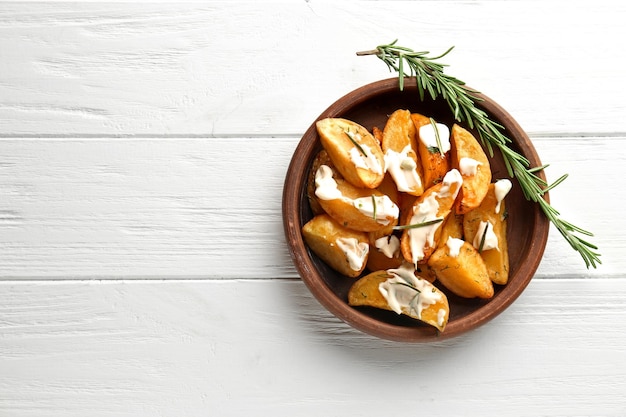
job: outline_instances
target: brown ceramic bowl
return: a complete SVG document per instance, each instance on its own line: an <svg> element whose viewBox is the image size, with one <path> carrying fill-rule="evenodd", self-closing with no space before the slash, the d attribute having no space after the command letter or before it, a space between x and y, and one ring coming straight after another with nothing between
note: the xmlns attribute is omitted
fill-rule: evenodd
<svg viewBox="0 0 626 417"><path fill-rule="evenodd" d="M287 241L296 268L310 291L323 306L340 319L357 329L380 338L408 342L434 341L459 335L475 328L491 320L517 299L532 278L541 260L547 240L549 223L538 207L525 199L518 184L513 179L513 188L507 197L510 274L508 285L496 286L494 298L487 300L465 299L455 296L439 286L448 296L450 307L449 321L444 332L439 332L434 328L393 312L374 309L348 306L347 293L354 280L341 275L331 269L306 247L300 229L313 216L306 197L306 180L314 157L321 148L314 121L302 138L294 153L286 175L282 203L284 227ZM359 123L369 129L375 126L383 128L389 115L394 111L401 108L431 116L451 126L453 118L446 101L427 99L420 101L415 83L407 83L403 91L399 91L397 78L371 83L351 92L334 103L317 118L342 117ZM506 133L513 143L512 147L527 158L533 166L540 166L541 162L528 136L504 109L484 95L479 95L483 100L478 105L506 129ZM502 158L496 150L496 155L490 160L494 179L508 177Z"/></svg>

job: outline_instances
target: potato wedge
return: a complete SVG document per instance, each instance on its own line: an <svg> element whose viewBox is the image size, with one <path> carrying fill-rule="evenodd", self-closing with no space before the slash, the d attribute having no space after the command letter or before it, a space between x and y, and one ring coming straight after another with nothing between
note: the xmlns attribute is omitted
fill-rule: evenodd
<svg viewBox="0 0 626 417"><path fill-rule="evenodd" d="M449 214L444 221L441 227L441 233L439 237L438 246L439 247L446 245L449 237L460 239L464 239L464 232L463 225L464 215L458 215L453 208Z"/></svg>
<svg viewBox="0 0 626 417"><path fill-rule="evenodd" d="M487 193L480 206L470 211L464 215L463 224L464 233L468 241L473 243L473 246L477 249L481 249L480 244L485 227L488 221L495 240L495 249L493 242L488 249L480 250L480 254L484 261L487 268L490 279L497 284L503 285L508 282L509 268L509 259L507 238L506 234L507 230L505 201L497 199L496 192L496 184L492 183L489 187Z"/></svg>
<svg viewBox="0 0 626 417"><path fill-rule="evenodd" d="M384 154L385 165L385 169L393 178L399 191L408 193L417 196L421 195L424 191L421 164L417 154L417 146L416 129L414 124L411 119L411 113L407 110L396 110L389 117L383 131L382 146L382 150Z"/></svg>
<svg viewBox="0 0 626 417"><path fill-rule="evenodd" d="M440 138L444 149L443 153L426 138L432 136L423 134L431 124L430 118L418 113L414 113L410 115L418 132L417 149L422 167L424 187L426 189L431 187L437 182L441 181L444 175L451 169L450 156L450 144L449 131L446 129L437 129L443 134ZM426 125L422 134L420 136L420 129Z"/></svg>
<svg viewBox="0 0 626 417"><path fill-rule="evenodd" d="M415 265L419 263L425 263L437 246L441 230L441 224L451 211L462 183L461 173L453 169L446 174L443 181L430 188L416 200L412 208L412 215L409 222L405 224L401 240L401 250L406 261Z"/></svg>
<svg viewBox="0 0 626 417"><path fill-rule="evenodd" d="M373 272L357 280L350 289L348 295L348 303L352 306L366 306L393 311L399 314L404 314L418 320L435 327L440 331L444 331L449 317L449 307L446 295L429 282L414 275L411 269L400 268Z"/></svg>
<svg viewBox="0 0 626 417"><path fill-rule="evenodd" d="M327 152L334 165L346 180L356 187L367 188L375 188L382 182L384 175L384 160L382 150L377 140L362 126L352 121L340 118L327 118L317 121L316 126L322 145Z"/></svg>
<svg viewBox="0 0 626 417"><path fill-rule="evenodd" d="M326 214L321 214L314 217L302 227L302 231L304 239L310 249L332 268L342 274L348 277L358 277L366 267L369 250L369 245L367 233L354 231L344 227L338 223Z"/></svg>
<svg viewBox="0 0 626 417"><path fill-rule="evenodd" d="M430 257L427 264L435 271L438 281L456 295L466 298L480 298L487 299L493 297L494 293L493 285L484 262L477 250L469 243L461 240L457 240L450 238L448 244L437 249ZM452 243L461 243L456 248Z"/></svg>
<svg viewBox="0 0 626 417"><path fill-rule="evenodd" d="M380 185L375 189L384 195L385 195L398 207L402 195L398 191L392 177L387 173L384 178ZM388 226L373 232L379 235L379 237L383 235L388 235L394 232L394 226L398 223L397 222L390 222Z"/></svg>
<svg viewBox="0 0 626 417"><path fill-rule="evenodd" d="M400 249L400 239L394 234L386 234L375 232L368 233L370 248L367 264L367 269L373 271L391 269L400 267L404 261Z"/></svg>
<svg viewBox="0 0 626 417"><path fill-rule="evenodd" d="M375 189L357 188L347 181L340 179L335 180L332 176L332 169L322 164L316 175L316 195L323 210L339 223L345 227L355 230L369 232L385 230L389 230L398 222L399 208L388 196Z"/></svg>
<svg viewBox="0 0 626 417"><path fill-rule="evenodd" d="M458 125L454 124L452 128L451 139L452 157L451 155L452 166L460 171L463 176L463 184L457 206L457 213L464 214L473 209L479 206L486 193L492 177L489 160L480 144L472 133Z"/></svg>

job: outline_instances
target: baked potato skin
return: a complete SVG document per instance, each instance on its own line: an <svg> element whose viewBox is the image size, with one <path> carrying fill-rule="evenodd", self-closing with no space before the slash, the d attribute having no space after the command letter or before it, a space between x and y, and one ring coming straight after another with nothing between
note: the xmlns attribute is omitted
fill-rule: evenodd
<svg viewBox="0 0 626 417"><path fill-rule="evenodd" d="M496 213L496 208L498 201L495 192L495 184L489 184L488 191L480 206L466 213L463 218L463 231L469 242L473 241L478 231L479 225L482 221L489 221L493 227L493 231L498 240L498 249L481 250L480 254L484 261L488 271L490 279L496 284L503 285L508 282L509 268L509 259L507 237L506 204L504 200L501 201L498 213Z"/></svg>
<svg viewBox="0 0 626 417"><path fill-rule="evenodd" d="M383 153L379 143L366 128L350 120L339 118L327 118L317 121L316 127L323 147L327 152L334 165L344 178L357 187L372 189L378 187L384 178L384 162ZM379 173L371 170L356 166L350 155L350 150L356 147L354 139L364 150L366 145L381 168ZM350 134L354 137L351 141Z"/></svg>
<svg viewBox="0 0 626 417"><path fill-rule="evenodd" d="M319 203L323 210L334 219L345 227L357 231L372 232L384 230L388 230L392 227L397 224L398 218L391 216L387 217L387 225L378 221L371 216L365 215L350 201L360 198L370 199L372 196L377 197L387 196L376 189L371 189L357 188L347 181L340 179L336 179L337 188L346 199L339 198L330 200L318 199Z"/></svg>
<svg viewBox="0 0 626 417"><path fill-rule="evenodd" d="M491 183L492 175L489 161L482 147L472 133L455 123L451 130L451 160L452 166L460 171L463 176L463 182L456 208L458 214L464 214L473 209L479 206L486 194L490 183ZM460 166L462 158L470 158L478 162L475 174L471 175L464 174Z"/></svg>
<svg viewBox="0 0 626 417"><path fill-rule="evenodd" d="M417 211L419 205L434 194L439 206L438 205L437 218L443 218L444 223L453 208L457 197L457 192L458 182L451 185L455 188L442 195L441 191L446 184L443 182L439 182L425 191L423 195L418 198L415 201L408 215L407 222L402 224L409 224L412 213ZM411 246L411 229L405 229L402 234L401 241L401 250L405 260L410 263L413 263L413 252ZM426 264L430 256L436 248L441 236L442 230L440 224L436 229L434 237L434 241L433 245L426 245L423 249L424 257L417 263Z"/></svg>
<svg viewBox="0 0 626 417"><path fill-rule="evenodd" d="M321 214L316 216L304 225L302 229L303 237L309 248L333 269L348 277L355 278L361 275L366 266L368 253L365 257L361 267L356 270L351 267L346 255L336 242L340 238L351 238L355 239L360 243L368 244L368 234L352 230L344 227L338 223L326 214Z"/></svg>
<svg viewBox="0 0 626 417"><path fill-rule="evenodd" d="M421 162L417 153L417 131L411 117L411 113L407 110L400 109L393 112L389 117L383 131L381 146L384 155L389 149L400 154L408 145L411 149L407 155L412 159L416 166L415 171L420 183L410 190L412 191L405 191L409 194L417 196L421 195L424 191L424 185Z"/></svg>
<svg viewBox="0 0 626 417"><path fill-rule="evenodd" d="M392 311L387 301L379 289L380 284L393 276L386 271L382 270L370 273L357 280L351 287L348 294L348 303L352 306L367 306ZM446 295L438 289L431 285L432 291L439 293L440 297L439 301L423 309L419 318L414 310L407 308L401 309L403 314L435 327L440 331L444 331L449 315L449 304ZM440 319L439 315L442 309L445 313L443 320Z"/></svg>
<svg viewBox="0 0 626 417"><path fill-rule="evenodd" d="M464 242L461 247L457 256L452 256L448 244L437 249L429 258L428 264L434 271L438 281L456 295L466 298L477 298L488 299L494 296L494 289L484 262L477 250L469 242Z"/></svg>
<svg viewBox="0 0 626 417"><path fill-rule="evenodd" d="M440 181L443 177L451 168L450 157L450 152L446 152L443 156L440 152L434 152L426 146L422 140L419 140L419 129L420 127L431 123L430 118L418 113L411 114L411 118L417 130L417 147L422 167L424 187L426 189L432 187L436 182Z"/></svg>

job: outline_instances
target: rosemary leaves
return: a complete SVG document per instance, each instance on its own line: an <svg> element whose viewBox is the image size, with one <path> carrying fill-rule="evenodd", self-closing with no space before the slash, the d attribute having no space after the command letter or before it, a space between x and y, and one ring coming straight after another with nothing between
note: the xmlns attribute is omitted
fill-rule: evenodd
<svg viewBox="0 0 626 417"><path fill-rule="evenodd" d="M397 40L388 44L379 45L373 50L357 52L357 56L374 55L386 64L389 70L398 74L399 88L403 90L406 77L415 77L420 100L424 100L427 93L433 100L441 96L446 101L455 119L461 123L465 123L471 128L476 130L483 145L492 157L495 147L501 152L509 175L517 179L525 198L538 204L542 211L574 250L580 254L587 268L591 267L596 268L601 262L598 247L581 236L594 236L591 232L562 219L559 212L546 201L544 195L567 178L567 173L550 185L535 173L548 166L532 167L527 159L509 146L511 141L503 132L502 126L489 118L488 114L475 105L480 101L476 91L466 86L464 82L443 72L446 65L437 61L452 51L452 47L439 56L429 57L429 52L423 51L419 52L409 48L396 45Z"/></svg>

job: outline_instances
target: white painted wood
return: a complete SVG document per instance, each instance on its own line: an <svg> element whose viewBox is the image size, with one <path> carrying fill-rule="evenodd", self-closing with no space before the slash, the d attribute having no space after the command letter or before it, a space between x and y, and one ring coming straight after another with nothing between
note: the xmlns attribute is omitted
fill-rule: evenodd
<svg viewBox="0 0 626 417"><path fill-rule="evenodd" d="M626 410L625 313L626 280L534 280L519 301L490 323L458 339L426 345L409 345L376 340L343 324L320 307L300 281L101 282L3 283L0 288L4 300L0 307L0 415L16 417L40 415L70 416L152 416L329 415L392 416L416 413L423 415L540 415L544 416L589 415L618 416Z"/></svg>
<svg viewBox="0 0 626 417"><path fill-rule="evenodd" d="M358 58L354 53L400 38L402 44L439 54L454 45L457 49L446 59L451 73L500 102L531 132L602 132L623 131L624 98L626 91L620 66L626 57L622 42L626 37L624 22L626 3L613 1L411 1L215 1L196 3L106 3L22 2L0 3L0 133L16 135L152 134L291 134L303 132L314 117L342 95L362 84L391 76L383 63L372 57Z"/></svg>
<svg viewBox="0 0 626 417"><path fill-rule="evenodd" d="M299 138L203 138L199 139L144 139L2 140L0 145L0 188L5 196L0 202L0 278L51 278L69 275L82 278L275 278L296 276L284 242L281 203L285 172ZM594 190L611 179L620 177L626 158L626 138L570 137L537 137L535 141L538 151L550 165L548 173L552 180L567 172L572 176L552 193L553 204L565 218L596 233L591 240L601 247L605 266L596 271L587 271L579 257L554 230L551 236L544 263L552 266L540 268L539 276L619 275L625 267L626 240L622 232L625 222L611 192L593 192L593 198L581 198L581 190ZM591 215L601 206L604 215Z"/></svg>

